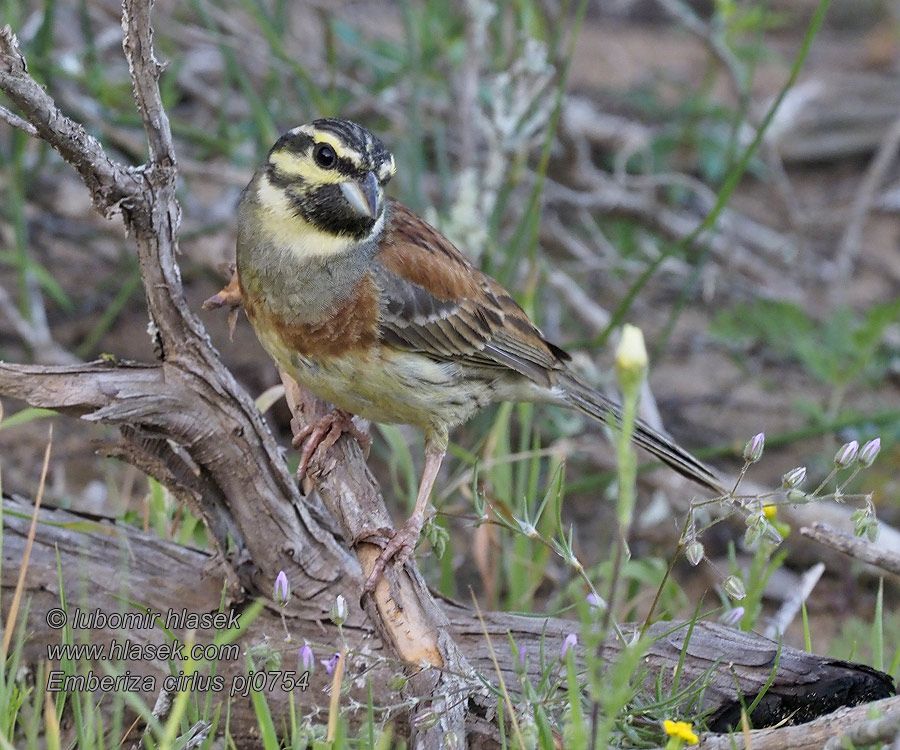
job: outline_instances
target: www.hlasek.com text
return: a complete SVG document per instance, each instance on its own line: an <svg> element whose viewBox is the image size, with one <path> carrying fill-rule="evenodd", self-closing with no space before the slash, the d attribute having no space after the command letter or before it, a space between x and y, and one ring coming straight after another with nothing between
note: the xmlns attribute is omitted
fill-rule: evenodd
<svg viewBox="0 0 900 750"><path fill-rule="evenodd" d="M127 639L120 641L114 639L107 644L71 643L47 644L47 658L58 663L63 660L80 661L96 661L100 660L119 661L185 660L206 661L232 660L239 659L242 647L238 644L204 644L200 643L186 644L176 638L169 642L161 643L140 643Z"/></svg>

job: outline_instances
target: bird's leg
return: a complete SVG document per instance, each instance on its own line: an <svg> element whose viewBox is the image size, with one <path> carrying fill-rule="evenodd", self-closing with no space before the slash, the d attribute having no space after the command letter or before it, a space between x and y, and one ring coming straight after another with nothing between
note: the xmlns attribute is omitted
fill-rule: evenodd
<svg viewBox="0 0 900 750"><path fill-rule="evenodd" d="M364 587L364 593L371 593L381 578L388 562L393 559L399 564L403 564L412 555L424 524L426 511L434 484L446 451L445 448L439 448L427 441L426 446L426 459L423 473L420 483L413 513L399 530L395 531L393 537L378 557Z"/></svg>
<svg viewBox="0 0 900 750"><path fill-rule="evenodd" d="M355 436L366 455L371 444L370 436L358 429L352 420L352 416L349 412L339 409L334 409L321 418L301 428L294 436L292 443L293 447L299 450L302 445L301 458L296 475L298 482L302 482L306 477L310 462L314 454L319 450L326 450L334 445L343 433L348 432Z"/></svg>

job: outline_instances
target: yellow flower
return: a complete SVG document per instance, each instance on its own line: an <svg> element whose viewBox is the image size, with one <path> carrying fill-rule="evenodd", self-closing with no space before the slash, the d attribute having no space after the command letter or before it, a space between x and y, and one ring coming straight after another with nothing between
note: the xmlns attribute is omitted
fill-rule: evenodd
<svg viewBox="0 0 900 750"><path fill-rule="evenodd" d="M690 745L694 745L699 743L699 738L692 730L692 724L689 722L666 720L662 723L665 730L668 735L684 740Z"/></svg>
<svg viewBox="0 0 900 750"><path fill-rule="evenodd" d="M763 507L763 513L766 518L771 522L776 518L777 512L777 506L772 504L768 504Z"/></svg>

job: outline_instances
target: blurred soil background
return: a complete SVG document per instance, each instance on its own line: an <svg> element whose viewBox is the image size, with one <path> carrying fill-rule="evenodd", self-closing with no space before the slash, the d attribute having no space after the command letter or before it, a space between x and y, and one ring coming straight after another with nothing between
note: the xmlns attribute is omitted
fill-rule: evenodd
<svg viewBox="0 0 900 750"><path fill-rule="evenodd" d="M615 338L602 335L609 319L650 264L670 251L624 316L643 328L652 357L650 385L666 429L730 476L738 472L744 442L765 431L768 448L747 481L775 489L788 469L805 464L813 487L829 472L835 449L846 440L882 437L882 456L846 490L871 492L881 520L900 526L900 169L896 157L900 110L900 3L835 0L800 72L714 232L672 250L712 208L717 192L787 78L816 5L808 0L680 5L649 0L590 3L572 55L558 135L551 145L536 245L529 247L521 237L555 95L549 80L563 56L571 17L566 4L534 3L538 18L492 25L479 44L477 16L488 3L264 3L253 0L161 2L155 8L156 46L167 68L162 81L181 169L181 267L187 297L228 366L255 397L278 383L276 373L241 316L232 342L225 313L200 312L201 302L221 288L234 255L236 202L253 170L280 132L324 114L355 118L379 133L398 158L394 194L430 218L486 269L513 288L552 340L571 350L585 376L608 385ZM103 357L155 360L134 251L119 221L99 218L77 176L46 146L0 122L0 358L46 364ZM49 2L1 3L31 65L67 114L84 123L116 158L140 164L146 152L121 51L120 4L108 0ZM37 415L6 399L0 439L3 491L34 497L51 420L53 451L45 503L151 524L153 503L166 502L135 469L94 455L98 445L116 438L109 430L65 418ZM455 433L456 455L438 482L437 502L452 539L444 563L420 547L423 568L447 593L466 599L471 584L487 607L521 608L496 570L523 550L487 526L473 531L471 455L491 458L500 418L494 410ZM609 485L613 448L594 424L541 407L534 412L507 411L509 453L536 448L567 459L562 521L575 524L576 549L588 567L604 562L615 523ZM808 602L814 649L860 658L873 611L878 579L792 534L786 540L787 559L768 583L766 609L773 610L818 555L829 568ZM629 579L632 616L642 616L677 541L693 488L657 470L642 483ZM743 528L739 524L716 527L703 541L715 566L677 567L669 614L690 615L703 595L706 610L715 607L731 539L740 561ZM405 429L374 430L371 464L399 519L421 464L421 436ZM544 555L532 592L540 605L555 607L554 589L570 577L556 557ZM885 582L885 644L900 644L896 581ZM268 412L269 423L288 447L287 410L280 402ZM166 534L179 535L182 511L168 507ZM521 32L530 22L546 46L530 47ZM487 492L517 508L496 477ZM888 164L873 177L873 158L884 147ZM693 33L679 13L699 22L709 35ZM515 468L508 477L510 492L520 491ZM537 486L550 481L544 462ZM504 132L503 116L519 124Z"/></svg>

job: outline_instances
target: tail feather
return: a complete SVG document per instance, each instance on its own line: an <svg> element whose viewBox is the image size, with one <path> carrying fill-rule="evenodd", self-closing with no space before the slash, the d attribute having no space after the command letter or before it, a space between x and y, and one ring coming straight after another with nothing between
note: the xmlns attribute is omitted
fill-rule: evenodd
<svg viewBox="0 0 900 750"><path fill-rule="evenodd" d="M639 419L635 423L632 439L635 443L665 463L679 473L700 485L718 494L728 493L719 477L708 467L680 446ZM565 401L573 408L605 424L618 428L622 416L621 407L610 400L569 372L559 377L557 384L563 391Z"/></svg>

